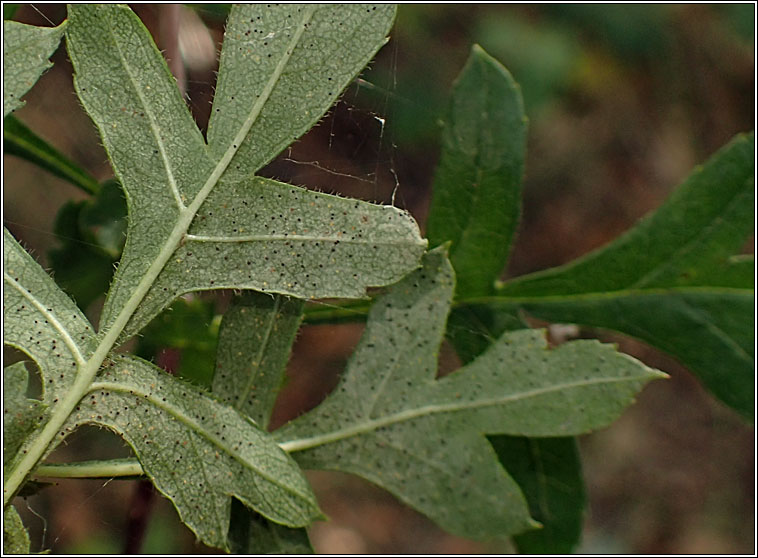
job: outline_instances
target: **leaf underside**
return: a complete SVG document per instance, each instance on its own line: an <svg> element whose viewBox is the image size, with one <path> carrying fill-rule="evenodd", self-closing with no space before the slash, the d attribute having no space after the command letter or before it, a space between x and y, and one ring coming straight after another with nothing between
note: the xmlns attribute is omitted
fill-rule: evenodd
<svg viewBox="0 0 758 558"><path fill-rule="evenodd" d="M74 303L5 231L5 341L38 362L43 382L42 402L51 409L43 440L31 434L9 462L15 488L5 493L5 502L21 485L31 459L45 458L57 444L82 423L97 424L118 432L132 446L149 478L175 504L181 517L205 544L226 548L232 496L273 522L298 528L321 516L301 469L248 417L139 359L109 352L138 331L180 294L200 289L247 288L311 298L327 296L363 297L367 287L389 284L416 267L426 246L413 219L402 210L312 192L252 175L320 119L336 98L384 43L395 12L394 6L281 6L271 10L259 5L234 8L228 23L208 144L197 129L159 51L136 15L123 5L70 5L66 30L67 46L74 69L75 90L96 125L125 196L128 213L127 241L101 315L98 335ZM81 206L75 219L104 233L97 216L90 224L89 206ZM114 238L97 238L97 245L117 249Z"/></svg>
<svg viewBox="0 0 758 558"><path fill-rule="evenodd" d="M150 364L137 358L124 356L116 359L101 371L87 396L81 402L61 432L67 433L86 423L101 425L118 432L136 452L145 471L159 490L172 500L184 522L207 544L226 549L230 512L230 495L274 521L294 527L307 525L321 515L307 482L292 459L275 444L269 435L259 429L254 423L231 408L212 399L193 386L176 380Z"/></svg>
<svg viewBox="0 0 758 558"><path fill-rule="evenodd" d="M65 22L57 27L50 28L38 27L13 21L3 21L3 77L4 117L25 104L21 97L36 83L39 78L52 64L48 59L58 47L65 26Z"/></svg>
<svg viewBox="0 0 758 558"><path fill-rule="evenodd" d="M453 293L453 271L443 250L437 249L425 256L423 267L390 288L388 293L374 302L364 334L337 389L320 406L273 433L278 441L304 468L331 469L354 473L382 486L453 533L472 538L488 538L521 532L535 526L518 486L500 464L484 433L526 436L569 436L599 428L613 421L647 381L662 375L596 341L580 341L548 351L543 332L527 330L506 334L474 362L449 375L436 379L436 359Z"/></svg>

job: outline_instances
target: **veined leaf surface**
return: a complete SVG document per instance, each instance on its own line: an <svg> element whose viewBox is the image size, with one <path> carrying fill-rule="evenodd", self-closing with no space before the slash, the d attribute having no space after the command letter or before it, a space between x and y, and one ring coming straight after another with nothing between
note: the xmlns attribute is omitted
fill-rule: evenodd
<svg viewBox="0 0 758 558"><path fill-rule="evenodd" d="M236 298L224 315L219 333L218 351L213 384L214 395L253 419L264 429L268 426L276 398L283 383L286 364L303 315L303 301L280 295L269 295L253 292L248 292ZM266 554L313 553L305 528L295 529L277 524L233 501L229 533L229 544L233 552L247 554Z"/></svg>
<svg viewBox="0 0 758 558"><path fill-rule="evenodd" d="M616 241L570 264L515 279L502 285L498 292L499 301L487 305L517 306L542 319L613 329L643 340L677 357L697 375L714 395L746 417L753 416L754 338L751 317L754 313L754 267L752 257L731 257L740 250L754 226L754 138L752 134L737 137L692 174L661 207Z"/></svg>
<svg viewBox="0 0 758 558"><path fill-rule="evenodd" d="M46 407L41 401L27 398L28 374L24 361L13 364L3 369L3 455L4 471L8 471L7 462L15 456L28 435L38 427L43 419Z"/></svg>
<svg viewBox="0 0 758 558"><path fill-rule="evenodd" d="M250 291L237 298L224 315L220 329L215 373L213 379L212 388L214 395L253 419L262 429L267 427L277 395L283 383L285 368L290 355L292 346L303 315L303 301L279 295L273 296Z"/></svg>
<svg viewBox="0 0 758 558"><path fill-rule="evenodd" d="M29 536L17 511L15 506L9 506L3 510L4 533L3 540L3 552L6 554L30 554L30 543Z"/></svg>
<svg viewBox="0 0 758 558"><path fill-rule="evenodd" d="M49 58L57 48L64 30L65 22L54 28L38 27L13 21L3 21L3 69L4 117L25 104L20 98L34 85L45 70L52 66Z"/></svg>
<svg viewBox="0 0 758 558"><path fill-rule="evenodd" d="M602 427L613 421L647 381L662 375L596 341L573 342L549 351L542 331L527 330L506 334L474 362L449 375L436 380L436 352L441 341L453 293L454 276L444 250L436 249L425 256L424 266L395 285L373 305L364 334L337 389L321 405L274 433L282 448L290 452L303 467L340 470L357 474L393 492L397 497L437 521L445 530L476 539L519 533L535 526L517 484L502 468L484 433L499 433L526 436L569 436Z"/></svg>
<svg viewBox="0 0 758 558"><path fill-rule="evenodd" d="M427 227L427 233L432 247L451 240L450 259L455 269L457 282L456 297L489 295L506 263L520 214L521 186L526 146L527 120L519 87L505 68L476 44L454 85L442 135L442 152L433 187L433 196Z"/></svg>
<svg viewBox="0 0 758 558"><path fill-rule="evenodd" d="M119 433L135 451L145 471L157 488L174 503L182 520L208 545L226 548L232 495L273 521L294 527L304 526L321 516L310 488L296 463L280 449L270 436L234 409L211 398L190 384L179 381L149 363L134 357L120 356L104 367L61 431L63 435L86 423L103 425Z"/></svg>
<svg viewBox="0 0 758 558"><path fill-rule="evenodd" d="M95 341L92 326L73 301L60 290L53 280L15 240L6 228L4 232L4 343L19 349L29 355L39 366L42 380L42 402L51 406L72 386L78 371L95 349Z"/></svg>
<svg viewBox="0 0 758 558"><path fill-rule="evenodd" d="M385 40L395 9L347 5L322 7L297 5L271 11L284 16L261 23L256 14L269 13L263 6L235 9L230 15L222 59L212 127L224 126L226 137L210 130L208 149L194 124L163 59L137 17L125 7L105 6L72 6L67 41L74 68L77 93L98 127L115 170L127 194L130 234L101 318L101 330L124 326L122 339L134 334L179 294L192 290L232 287L282 293L302 297L361 297L367 286L391 283L416 266L425 245L414 222L402 211L315 194L252 177L253 173L317 120ZM261 83L235 93L235 78L253 75ZM297 282L293 279L304 267L317 270L311 281ZM322 82L330 84L329 91L311 100L311 96L325 87ZM335 57L340 60L341 73L331 72ZM251 38L251 45L240 45L243 37ZM217 219L222 212L231 219Z"/></svg>

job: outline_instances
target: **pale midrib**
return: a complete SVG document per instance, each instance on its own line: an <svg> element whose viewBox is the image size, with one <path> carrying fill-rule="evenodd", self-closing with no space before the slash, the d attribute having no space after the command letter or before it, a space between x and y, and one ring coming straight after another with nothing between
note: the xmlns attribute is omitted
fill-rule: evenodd
<svg viewBox="0 0 758 558"><path fill-rule="evenodd" d="M389 240L376 240L368 238L354 239L336 236L324 236L289 234L265 234L230 236L217 236L186 234L186 241L201 242L236 243L247 242L282 241L325 242L338 242L341 244L365 244L385 246L405 245L410 244L421 246L426 246L428 241L419 237L394 240L394 237Z"/></svg>
<svg viewBox="0 0 758 558"><path fill-rule="evenodd" d="M58 320L55 315L48 311L46 306L36 299L29 291L24 288L4 271L4 276L6 283L12 286L42 314L60 335L79 367L85 363L85 359L76 343L68 332Z"/></svg>
<svg viewBox="0 0 758 558"><path fill-rule="evenodd" d="M437 414L478 409L506 404L552 393L557 391L620 382L640 381L644 378L624 378L605 378L557 384L551 386L500 397L480 400L472 402L457 402L429 405L402 411L331 432L306 438L282 442L278 444L283 450L290 453L304 450L372 432L380 428L415 419Z"/></svg>
<svg viewBox="0 0 758 558"><path fill-rule="evenodd" d="M102 391L119 392L137 397L141 400L149 401L152 405L170 415L189 429L236 461L245 468L251 470L258 476L281 489L303 500L309 499L289 485L282 484L281 479L258 469L252 461L248 460L238 452L208 431L204 426L198 423L179 409L155 397L150 393L128 385L120 384L116 382L96 382L90 385L88 392Z"/></svg>
<svg viewBox="0 0 758 558"><path fill-rule="evenodd" d="M279 442L279 447L286 452L293 453L336 442L352 437L366 434L383 427L435 414L473 409L502 404L541 395L562 389L569 389L591 385L597 385L628 381L642 381L642 377L624 378L607 378L568 383L511 395L499 398L483 400L471 404L457 403L430 405L404 411L331 432L311 437L287 441ZM124 459L115 461L130 475L137 471L143 472L138 462L133 459ZM95 467L96 463L92 463L91 470L84 469L92 476L102 477L113 476L110 469L100 471ZM43 470L50 476L57 476L58 466L52 464ZM77 472L79 467L89 467L90 462L77 465L71 465L71 476L80 476ZM65 468L60 476L70 476Z"/></svg>
<svg viewBox="0 0 758 558"><path fill-rule="evenodd" d="M190 205L181 211L176 224L160 251L103 337L100 343L88 361L78 368L76 379L67 393L55 407L42 431L28 446L27 452L8 476L3 488L5 506L10 501L29 473L41 458L45 451L82 397L86 394L94 378L108 354L116 343L121 333L181 241L200 207L220 179L239 148L241 141L253 125L283 72L316 7L310 6L285 53L233 142L228 148Z"/></svg>
<svg viewBox="0 0 758 558"><path fill-rule="evenodd" d="M161 138L159 128L154 115L151 104L146 100L131 71L126 58L123 54L118 42L113 34L113 27L109 26L114 45L119 54L124 70L129 78L133 90L139 99L149 119L151 131L156 141L161 157L171 191L177 205L180 211L184 210L185 206L181 198L181 194L177 185L164 143Z"/></svg>

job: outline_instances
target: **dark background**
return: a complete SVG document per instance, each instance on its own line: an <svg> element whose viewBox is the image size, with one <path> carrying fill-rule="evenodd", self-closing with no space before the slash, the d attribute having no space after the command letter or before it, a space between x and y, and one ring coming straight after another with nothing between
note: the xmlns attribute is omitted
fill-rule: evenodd
<svg viewBox="0 0 758 558"><path fill-rule="evenodd" d="M755 129L754 4L616 5L401 5L391 40L320 125L264 170L265 174L300 185L375 201L394 203L410 210L423 227L429 203L433 173L438 157L438 126L452 81L464 64L472 43L478 43L505 65L521 85L530 122L522 223L506 276L514 276L567 262L613 239L662 202L689 172L737 133ZM602 332L571 328L553 331L556 337L597 336L672 376L646 387L635 404L612 427L580 439L590 503L581 553L754 553L755 431L714 399L674 360L630 339ZM504 542L476 543L448 535L383 491L350 476L319 472L311 475L320 503L331 521L314 525L310 532L317 551L325 553L506 553L512 548ZM63 481L18 506L33 535L33 550L100 553L122 552L135 482ZM112 174L94 127L78 105L71 83L71 68L62 47L53 57L55 65L26 97L28 104L16 116L102 181ZM51 227L57 210L67 199L84 197L76 188L14 157L4 156L4 223L45 266L47 250L57 242ZM290 380L275 411L274 426L316 404L332 386L363 329L360 325L306 326L301 330L289 368ZM155 499L143 550L151 553L208 552L179 521L169 502ZM192 33L193 18L167 5L134 5L169 57L178 25L188 40L204 36ZM200 41L185 74L189 105L202 127L210 108L215 67L204 63ZM82 459L122 453L121 443L97 430L84 430L57 453L61 459ZM42 26L66 17L61 5L23 5L13 19ZM224 5L202 5L196 9L218 44L223 32Z"/></svg>

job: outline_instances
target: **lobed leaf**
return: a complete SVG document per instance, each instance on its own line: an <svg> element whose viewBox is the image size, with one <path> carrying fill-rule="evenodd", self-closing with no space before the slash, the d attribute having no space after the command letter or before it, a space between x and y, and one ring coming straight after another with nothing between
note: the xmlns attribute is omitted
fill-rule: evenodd
<svg viewBox="0 0 758 558"><path fill-rule="evenodd" d="M502 285L498 291L499 302L511 308L515 305L542 319L613 329L640 339L673 355L694 372L714 395L746 417L753 417L754 343L751 327L754 305L752 260L732 257L739 250L752 230L754 221L754 140L751 134L738 136L689 177L667 202L619 239L579 260L563 266L515 279Z"/></svg>
<svg viewBox="0 0 758 558"><path fill-rule="evenodd" d="M4 233L4 343L23 351L33 359L39 367L42 380L42 401L47 405L51 405L71 387L79 370L95 349L94 332L89 322L73 301L64 294L53 280L15 240L6 229Z"/></svg>
<svg viewBox="0 0 758 558"><path fill-rule="evenodd" d="M296 5L272 10L277 16L260 24L250 13L263 13L263 6L236 9L230 15L214 109L207 149L161 56L140 21L128 8L108 5L71 6L67 42L74 69L77 94L99 128L116 173L125 188L129 211L128 240L101 317L102 332L116 324L124 328L121 340L133 335L177 296L193 290L231 287L260 290L302 297L361 297L367 286L391 283L415 266L426 245L411 218L399 211L325 196L253 177L251 173L276 154L265 144L270 138L280 150L321 117L339 93L383 43L395 9L368 10L358 5L322 7ZM255 32L265 36L252 54L239 37ZM320 81L331 84L329 93L312 98ZM308 281L299 280L304 268L315 269ZM236 92L235 80L244 75L244 91ZM343 72L332 73L335 55ZM231 138L219 135L220 122ZM263 159L253 157L252 144ZM340 27L341 18L350 24Z"/></svg>
<svg viewBox="0 0 758 558"><path fill-rule="evenodd" d="M305 526L320 516L315 499L297 464L275 444L271 436L259 429L253 422L230 407L214 400L195 387L168 375L153 365L135 357L117 356L100 371L87 396L79 404L61 431L62 436L85 423L101 425L118 432L135 451L145 472L159 490L173 502L181 518L205 544L226 549L230 515L231 495L272 521L293 527Z"/></svg>
<svg viewBox="0 0 758 558"><path fill-rule="evenodd" d="M527 330L506 334L474 362L447 376L435 380L436 358L454 288L453 272L443 250L437 249L426 255L423 267L395 285L373 305L365 332L337 389L318 407L274 433L282 448L292 453L303 467L332 469L355 473L393 492L400 499L431 517L449 532L479 539L516 533L535 527L518 486L501 466L484 433L526 436L569 436L602 427L613 421L647 381L662 375L596 341L580 341L548 351L542 332Z"/></svg>
<svg viewBox="0 0 758 558"><path fill-rule="evenodd" d="M427 229L432 245L451 240L451 262L457 275L456 298L493 295L495 282L505 267L520 213L521 186L526 146L527 121L519 88L507 70L478 46L474 46L468 61L455 82L442 136L442 156L435 176L434 192ZM513 475L529 504L531 516L543 523L541 528L516 537L515 541L520 550L539 549L550 552L568 552L579 540L584 501L569 497L560 490L550 490L543 486L553 478L581 493L583 480L577 454L566 450L576 442L568 438L534 439L506 436L490 436L502 466ZM453 308L448 320L446 334L463 363L471 362L506 332L528 328L517 305L512 307L464 306ZM549 455L557 454L567 458L560 461L541 458L542 453ZM525 453L504 450L520 443ZM552 513L557 508L564 513ZM523 455L533 456L525 461Z"/></svg>
<svg viewBox="0 0 758 558"><path fill-rule="evenodd" d="M48 59L57 48L60 42L66 23L52 28L38 27L13 21L3 20L3 79L4 117L25 104L21 97L32 88L39 78L52 64Z"/></svg>
<svg viewBox="0 0 758 558"><path fill-rule="evenodd" d="M182 242L146 294L144 299L126 327L125 336L134 333L178 296L191 291L226 288L250 289L284 294L301 298L341 297L364 297L366 286L392 283L413 268L426 247L426 242L420 238L417 226L409 214L396 208L313 192L264 178L256 177L233 184L221 184L222 188L209 196Z"/></svg>
<svg viewBox="0 0 758 558"><path fill-rule="evenodd" d="M519 87L505 68L476 44L453 87L451 101L443 124L441 157L436 173L427 228L427 234L432 247L451 240L450 258L456 272L458 297L485 295L492 293L494 283L505 266L520 215L521 186L526 146L527 120Z"/></svg>
<svg viewBox="0 0 758 558"><path fill-rule="evenodd" d="M208 130L208 142L212 158L218 162L231 153L231 161L224 178L232 182L249 177L320 120L339 95L385 43L395 15L396 6L389 4L372 5L358 4L339 5L289 4L278 5L245 4L233 6L227 20L219 67L219 73Z"/></svg>

